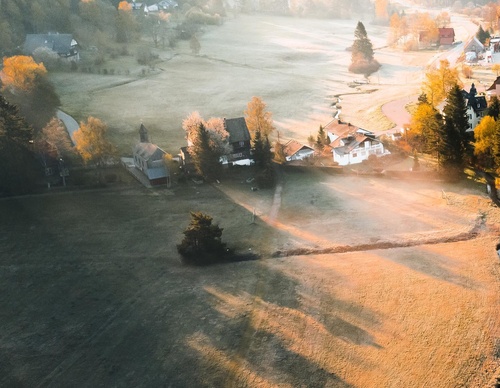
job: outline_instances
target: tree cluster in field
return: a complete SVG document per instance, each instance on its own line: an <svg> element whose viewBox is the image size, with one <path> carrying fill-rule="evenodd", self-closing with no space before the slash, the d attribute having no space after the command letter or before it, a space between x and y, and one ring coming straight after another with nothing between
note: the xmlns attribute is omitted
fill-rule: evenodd
<svg viewBox="0 0 500 388"><path fill-rule="evenodd" d="M188 151L197 174L209 182L216 181L221 178L222 170L221 160L234 152L229 142L230 137L224 126L224 120L220 118L211 118L206 122L198 112L192 112L183 122L182 126L186 133L186 139L188 143ZM245 113L245 122L250 133L252 147L251 152L255 167L257 184L262 188L268 188L274 186L275 178L272 164L273 158L269 136L274 130L271 112L266 111L266 104L258 97L253 97L248 104ZM277 142L276 147L279 153L281 143Z"/></svg>
<svg viewBox="0 0 500 388"><path fill-rule="evenodd" d="M428 48L433 46L437 47L439 44L439 28L447 27L450 23L450 15L444 11L434 16L428 13L422 12L418 12L407 14L403 11L392 13L389 20L389 24L390 28L388 40L389 45L401 47L405 50L417 50L421 48Z"/></svg>
<svg viewBox="0 0 500 388"><path fill-rule="evenodd" d="M230 253L225 244L221 239L223 229L217 225L212 224L213 218L210 216L201 212L191 212L191 222L183 233L185 238L177 246L178 253L182 256L184 262L188 264L202 265L211 264L227 260Z"/></svg>
<svg viewBox="0 0 500 388"><path fill-rule="evenodd" d="M349 71L358 74L364 74L366 77L380 69L380 63L374 59L374 55L373 46L369 38L368 38L366 30L362 22L358 22L354 33L355 39L351 48L351 63L349 67Z"/></svg>
<svg viewBox="0 0 500 388"><path fill-rule="evenodd" d="M500 104L496 96L492 98L488 107L488 112L472 132L467 115L467 101L473 105L476 97L476 89L472 86L470 92L465 92L459 82L457 70L450 67L448 61L441 61L439 68L430 68L426 74L426 79L422 87L423 92L419 98L416 108L413 112L409 129L401 141L403 148L406 143L411 152L425 153L435 156L441 169L450 178L458 177L463 171L465 167L500 173L500 125L498 121L500 113ZM442 113L436 108L443 100L445 101Z"/></svg>

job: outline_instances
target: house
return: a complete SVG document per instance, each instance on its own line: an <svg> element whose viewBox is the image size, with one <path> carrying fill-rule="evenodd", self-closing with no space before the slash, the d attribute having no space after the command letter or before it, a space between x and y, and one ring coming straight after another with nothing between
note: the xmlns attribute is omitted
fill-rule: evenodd
<svg viewBox="0 0 500 388"><path fill-rule="evenodd" d="M498 76L490 87L486 90L486 94L489 100L492 96L496 96L499 97L500 95L500 76Z"/></svg>
<svg viewBox="0 0 500 388"><path fill-rule="evenodd" d="M383 143L375 137L374 133L370 131L354 126L349 123L342 122L341 120L332 120L323 128L328 135L330 142L329 146L333 155L333 161L338 163L341 166L360 163L367 159L372 155L379 157L391 153L385 149Z"/></svg>
<svg viewBox="0 0 500 388"><path fill-rule="evenodd" d="M146 14L151 13L149 12L154 13L162 11L171 11L178 7L178 3L176 1L172 0L163 0L155 4L148 6L147 5L144 7L144 11Z"/></svg>
<svg viewBox="0 0 500 388"><path fill-rule="evenodd" d="M438 29L439 35L439 44L440 46L445 45L451 45L454 43L455 37L455 33L453 28L440 28Z"/></svg>
<svg viewBox="0 0 500 388"><path fill-rule="evenodd" d="M284 146L284 150L286 161L303 160L310 157L314 154L314 150L312 147L302 144L295 140L289 140Z"/></svg>
<svg viewBox="0 0 500 388"><path fill-rule="evenodd" d="M165 185L170 186L170 174L165 164L164 159L166 152L164 151L156 145L149 142L149 138L147 130L143 124L141 124L139 132L140 136L140 142L133 148L133 158L135 167L144 174L152 186Z"/></svg>
<svg viewBox="0 0 500 388"><path fill-rule="evenodd" d="M486 98L484 95L477 95L477 91L473 82L471 86L470 92L466 92L465 90L461 90L463 95L466 100L467 114L468 121L469 125L469 131L473 131L479 123L483 117L487 115L488 108Z"/></svg>
<svg viewBox="0 0 500 388"><path fill-rule="evenodd" d="M27 34L23 47L23 52L27 55L32 55L37 48L44 47L49 49L57 53L59 57L69 62L78 62L80 58L77 48L78 44L71 34L47 33L49 34Z"/></svg>
<svg viewBox="0 0 500 388"><path fill-rule="evenodd" d="M228 141L232 150L230 154L223 156L222 162L223 164L242 165L248 165L252 164L251 151L251 137L244 117L238 117L240 118L224 119L223 118L224 128L229 134Z"/></svg>
<svg viewBox="0 0 500 388"><path fill-rule="evenodd" d="M464 50L463 50L467 57L468 52L469 53L475 53L475 58L480 58L483 54L485 51L485 46L474 36L467 41L467 42L464 46Z"/></svg>

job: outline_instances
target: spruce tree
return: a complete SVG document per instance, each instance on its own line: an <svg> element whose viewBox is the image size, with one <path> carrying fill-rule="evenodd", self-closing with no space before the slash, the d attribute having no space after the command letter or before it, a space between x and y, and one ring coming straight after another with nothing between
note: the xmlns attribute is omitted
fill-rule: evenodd
<svg viewBox="0 0 500 388"><path fill-rule="evenodd" d="M367 76L375 72L380 68L380 64L374 59L373 45L367 35L366 30L362 22L359 21L354 32L355 39L352 45L351 64L349 67L349 71Z"/></svg>
<svg viewBox="0 0 500 388"><path fill-rule="evenodd" d="M209 133L203 123L200 123L193 139L193 146L190 147L189 152L192 158L197 173L208 181L214 181L220 176L220 153L211 143Z"/></svg>
<svg viewBox="0 0 500 388"><path fill-rule="evenodd" d="M488 107L487 114L492 117L497 121L500 115L500 101L497 96L493 96Z"/></svg>
<svg viewBox="0 0 500 388"><path fill-rule="evenodd" d="M466 132L468 125L466 111L465 100L459 87L456 84L450 91L447 98L447 103L444 109L444 124L438 130L436 151L437 149L439 165L448 170L451 176L455 176L462 171L464 167L471 148L469 136Z"/></svg>
<svg viewBox="0 0 500 388"><path fill-rule="evenodd" d="M374 56L373 47L371 42L368 36L365 28L362 22L359 20L354 33L355 39L352 46L352 54L353 58L359 54L361 54L365 60L369 61L373 60Z"/></svg>
<svg viewBox="0 0 500 388"><path fill-rule="evenodd" d="M320 125L317 136L316 141L316 147L318 150L322 150L324 146L328 144L328 137L326 134L322 125Z"/></svg>

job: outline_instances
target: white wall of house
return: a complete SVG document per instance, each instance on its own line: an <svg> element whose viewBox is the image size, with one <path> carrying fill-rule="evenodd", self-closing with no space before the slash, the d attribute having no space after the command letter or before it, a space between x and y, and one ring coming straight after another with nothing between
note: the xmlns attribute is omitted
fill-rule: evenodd
<svg viewBox="0 0 500 388"><path fill-rule="evenodd" d="M467 109L467 114L468 122L470 126L470 129L474 130L474 128L478 125L482 118L485 114L485 112L480 112L477 115L473 108L469 106Z"/></svg>
<svg viewBox="0 0 500 388"><path fill-rule="evenodd" d="M385 154L383 143L372 141L367 140L354 149L348 154L338 154L334 148L332 152L333 154L333 160L341 166L360 163L367 159L371 155L381 156Z"/></svg>

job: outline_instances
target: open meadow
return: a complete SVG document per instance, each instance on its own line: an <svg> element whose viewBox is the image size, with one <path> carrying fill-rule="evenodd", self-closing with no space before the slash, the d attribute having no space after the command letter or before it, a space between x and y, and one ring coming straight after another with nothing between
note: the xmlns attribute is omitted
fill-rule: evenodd
<svg viewBox="0 0 500 388"><path fill-rule="evenodd" d="M147 127L154 141L170 153L176 154L185 143L182 120L195 110L205 117L241 117L252 96L260 96L272 114L282 140L292 138L305 142L308 136L317 132L319 125L329 123L336 111L334 107L341 95L342 119L375 131L388 130L393 125L381 112L381 105L398 97L418 94L425 67L437 52L403 52L386 47L388 28L364 22L375 49L375 57L382 65L381 70L370 77L371 84L357 85L352 82L364 77L347 72L352 55L346 49L352 45L357 20L325 20L267 16L238 15L227 19L222 26L205 27L205 32L200 36L201 50L198 56L191 54L188 41L180 41L174 50L157 50L161 61L143 75L141 69L148 69L134 64L132 48L130 56L111 59L102 67L114 70L115 75L79 73L57 73L52 76L62 100L62 109L81 120L91 115L101 118L110 125L110 136L123 153L128 153L137 140L137 131L141 122Z"/></svg>
<svg viewBox="0 0 500 388"><path fill-rule="evenodd" d="M407 182L305 171L285 171L279 199L272 190L251 191L244 172L215 186L184 184L168 189L147 190L132 182L100 190L80 191L0 200L0 240L0 386L18 387L131 387L301 387L490 387L500 362L500 268L494 247L498 240L500 212L484 194L471 187L431 182ZM209 212L224 230L222 238L241 252L256 252L261 259L203 267L182 266L175 249L189 220L189 210ZM314 250L341 247L340 254L319 254ZM307 256L286 256L298 248L308 249ZM384 250L384 242L398 243L400 247ZM252 224L252 211L258 216Z"/></svg>
<svg viewBox="0 0 500 388"><path fill-rule="evenodd" d="M135 182L118 182L100 190L53 191L45 195L0 199L0 387L267 387L491 387L500 373L500 265L495 249L500 231L500 209L491 205L482 189L468 182L454 184L432 181L402 181L351 175L330 175L322 171L305 168L285 170L279 189L252 191L246 180L252 173L244 169L214 186L179 183L168 189L147 190ZM377 131L389 130L393 124L380 113L382 103L418 93L425 65L436 56L436 52L401 53L386 47L387 28L364 22L382 68L365 84L352 84L359 77L347 72L356 20L320 20L248 15L230 16L221 27L207 27L200 37L200 55L191 54L188 42L182 42L173 50L158 51L161 61L145 73L132 56L111 59L105 64L108 75L77 72L52 74L64 110L80 121L90 115L103 119L109 125L111 138L123 155L130 154L141 122L148 128L151 140L174 155L185 142L181 121L194 110L204 117L241 117L252 96L261 96L271 111L282 140L292 137L302 141L331 119L340 95L343 120ZM224 230L222 239L241 253L255 253L259 259L202 267L184 266L175 250L189 221L189 211L206 211Z"/></svg>

